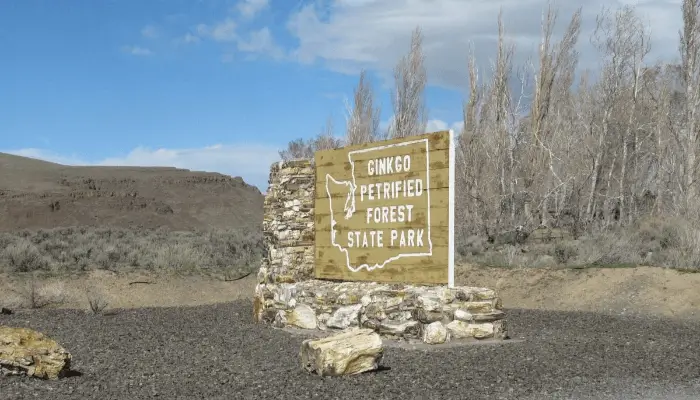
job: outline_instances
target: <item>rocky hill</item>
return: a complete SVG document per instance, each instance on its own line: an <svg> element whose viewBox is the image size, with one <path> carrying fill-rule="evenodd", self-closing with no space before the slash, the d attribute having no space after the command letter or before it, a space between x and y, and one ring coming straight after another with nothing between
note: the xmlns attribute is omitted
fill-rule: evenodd
<svg viewBox="0 0 700 400"><path fill-rule="evenodd" d="M240 178L220 174L165 167L85 167L68 166L22 157L0 153L0 231L77 226L110 227L141 229L165 228L170 230L215 229L245 228L259 230L262 222L263 195L255 186L247 184Z"/></svg>

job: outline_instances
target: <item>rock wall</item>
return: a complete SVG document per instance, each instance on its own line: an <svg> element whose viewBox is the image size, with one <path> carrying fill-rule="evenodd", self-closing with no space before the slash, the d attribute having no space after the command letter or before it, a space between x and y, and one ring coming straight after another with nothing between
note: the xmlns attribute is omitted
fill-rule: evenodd
<svg viewBox="0 0 700 400"><path fill-rule="evenodd" d="M501 302L493 289L468 287L421 286L364 282L335 282L316 280L309 280L305 282L257 285L255 296L255 317L257 321L271 324L277 327L329 330L341 330L351 327L371 328L383 336L398 339L419 340L431 344L439 344L455 339L502 339L508 336Z"/></svg>
<svg viewBox="0 0 700 400"><path fill-rule="evenodd" d="M264 250L262 264L258 274L259 284L300 282L313 278L314 256L314 213L315 171L309 159L274 163L271 168L268 191L264 201L263 218Z"/></svg>
<svg viewBox="0 0 700 400"><path fill-rule="evenodd" d="M279 327L328 330L340 330L352 327L372 328L382 336L401 339L418 340L431 344L443 343L455 339L503 339L508 336L500 300L494 291L488 288L402 285L371 282L336 282L313 279L314 259L314 212L315 170L311 160L276 162L271 168L268 191L264 204L264 253L254 297L254 317L256 321Z"/></svg>

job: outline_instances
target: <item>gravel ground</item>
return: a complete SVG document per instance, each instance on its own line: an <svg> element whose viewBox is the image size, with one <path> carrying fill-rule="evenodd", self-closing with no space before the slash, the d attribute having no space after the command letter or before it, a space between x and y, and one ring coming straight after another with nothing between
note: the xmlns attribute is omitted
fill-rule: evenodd
<svg viewBox="0 0 700 400"><path fill-rule="evenodd" d="M520 310L507 310L510 333L515 340L507 344L477 345L425 350L410 350L394 347L386 347L382 371L350 377L322 378L301 371L298 353L303 337L252 323L252 308L249 300L233 303L201 307L122 310L111 316L97 316L74 310L47 310L18 312L9 316L0 315L0 325L32 327L53 336L74 355L73 367L79 374L57 381L45 381L15 377L0 377L0 398L4 400L41 398L66 399L140 399L144 398L185 399L546 399L700 399L700 322L604 316L594 314Z"/></svg>

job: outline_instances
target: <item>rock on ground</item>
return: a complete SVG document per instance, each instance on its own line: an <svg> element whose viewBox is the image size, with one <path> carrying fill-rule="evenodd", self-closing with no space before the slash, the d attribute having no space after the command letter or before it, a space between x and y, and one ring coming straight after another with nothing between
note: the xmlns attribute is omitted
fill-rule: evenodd
<svg viewBox="0 0 700 400"><path fill-rule="evenodd" d="M303 368L311 372L315 372L319 375L326 376L353 375L377 369L383 355L383 348L382 341L379 335L371 329L353 328L332 336L319 339L307 339L302 343L300 354Z"/></svg>
<svg viewBox="0 0 700 400"><path fill-rule="evenodd" d="M57 379L70 368L71 355L54 340L35 330L24 328L4 327L0 326L0 374L9 375L23 375L45 379Z"/></svg>
<svg viewBox="0 0 700 400"><path fill-rule="evenodd" d="M445 327L440 321L436 321L425 326L423 333L423 342L429 344L441 344L446 342L449 338L448 330Z"/></svg>

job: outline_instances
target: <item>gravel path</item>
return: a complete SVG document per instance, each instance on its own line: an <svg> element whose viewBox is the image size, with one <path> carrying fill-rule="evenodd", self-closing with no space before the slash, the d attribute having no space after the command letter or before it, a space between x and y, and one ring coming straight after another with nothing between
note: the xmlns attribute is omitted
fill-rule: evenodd
<svg viewBox="0 0 700 400"><path fill-rule="evenodd" d="M305 373L300 369L298 351L303 337L252 323L252 308L249 301L201 307L125 310L110 316L96 316L73 310L49 310L18 312L9 316L0 315L0 325L27 326L49 334L65 346L74 356L73 368L83 374L52 382L14 377L0 377L0 396L3 400L41 398L66 399L143 399L147 398L182 399L498 399L700 399L700 322L615 317L592 314L515 310L507 310L511 337L524 340L505 344L467 346L426 350L409 350L393 347L385 349L384 371L351 377L323 378Z"/></svg>

